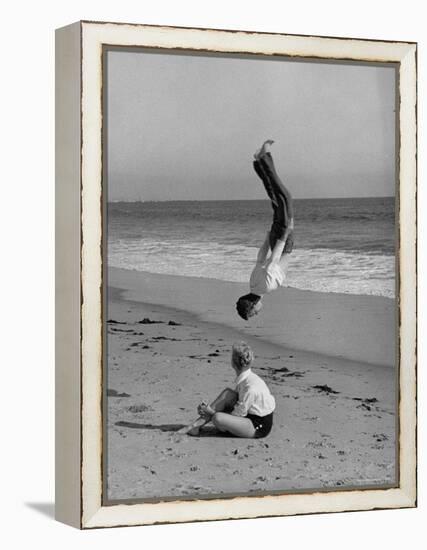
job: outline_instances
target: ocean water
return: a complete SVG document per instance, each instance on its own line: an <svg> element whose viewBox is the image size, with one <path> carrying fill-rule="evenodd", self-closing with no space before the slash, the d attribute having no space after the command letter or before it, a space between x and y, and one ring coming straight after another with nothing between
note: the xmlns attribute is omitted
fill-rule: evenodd
<svg viewBox="0 0 427 550"><path fill-rule="evenodd" d="M117 202L108 204L108 266L158 273L176 274L194 277L206 277L247 283L259 248L271 223L272 213L269 200L256 201L182 201L160 202ZM290 287L315 291L373 295L395 297L395 210L394 197L380 198L334 199L313 199L295 200L295 247L290 259L287 282Z"/></svg>

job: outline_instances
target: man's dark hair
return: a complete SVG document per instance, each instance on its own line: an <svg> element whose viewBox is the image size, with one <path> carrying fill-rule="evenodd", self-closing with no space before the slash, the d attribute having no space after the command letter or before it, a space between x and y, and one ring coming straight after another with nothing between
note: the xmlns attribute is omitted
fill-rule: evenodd
<svg viewBox="0 0 427 550"><path fill-rule="evenodd" d="M248 294L240 297L236 304L236 308L238 313L244 320L248 320L251 315L250 314L256 304L262 297L252 293Z"/></svg>

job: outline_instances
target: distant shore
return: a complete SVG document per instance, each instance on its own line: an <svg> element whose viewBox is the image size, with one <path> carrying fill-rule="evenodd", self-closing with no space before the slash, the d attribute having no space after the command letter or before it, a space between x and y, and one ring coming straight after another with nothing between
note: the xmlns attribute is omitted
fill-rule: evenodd
<svg viewBox="0 0 427 550"><path fill-rule="evenodd" d="M119 269L109 269L107 402L108 496L110 500L174 498L342 487L393 485L395 477L395 406L394 333L394 300L367 296L338 295L283 289L267 299L262 313L249 324L239 319L234 310L235 299L246 290L244 285L220 281L135 272ZM210 427L197 438L175 434L180 426L194 419L196 406L201 400L212 398L222 389L233 384L233 374L229 366L231 343L244 338L254 349L256 359L254 370L264 378L275 396L277 404L272 433L264 440L248 440L221 437Z"/></svg>

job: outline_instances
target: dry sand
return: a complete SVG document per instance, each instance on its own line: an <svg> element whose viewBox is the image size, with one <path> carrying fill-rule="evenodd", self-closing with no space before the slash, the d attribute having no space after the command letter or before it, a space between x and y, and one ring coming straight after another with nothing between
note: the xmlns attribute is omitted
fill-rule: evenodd
<svg viewBox="0 0 427 550"><path fill-rule="evenodd" d="M108 499L182 498L234 494L252 494L340 487L394 485L396 472L395 449L396 406L394 356L394 301L386 298L325 294L284 289L276 292L273 299L266 300L265 308L252 324L241 321L234 312L234 300L245 291L244 285L211 280L157 275L109 269L107 404L107 447ZM175 431L196 417L196 407L199 401L213 399L224 387L232 386L234 374L230 366L230 349L233 341L245 339L253 347L256 357L255 371L266 380L277 401L273 430L266 439L248 440L221 436L209 425L198 438L178 435Z"/></svg>

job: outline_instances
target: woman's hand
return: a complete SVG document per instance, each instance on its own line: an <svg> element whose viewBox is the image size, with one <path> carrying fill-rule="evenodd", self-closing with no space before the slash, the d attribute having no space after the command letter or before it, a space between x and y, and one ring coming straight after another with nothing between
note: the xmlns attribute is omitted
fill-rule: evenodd
<svg viewBox="0 0 427 550"><path fill-rule="evenodd" d="M200 416L205 419L210 419L213 415L215 412L207 403L203 402L202 403L198 405L197 411L199 415Z"/></svg>

